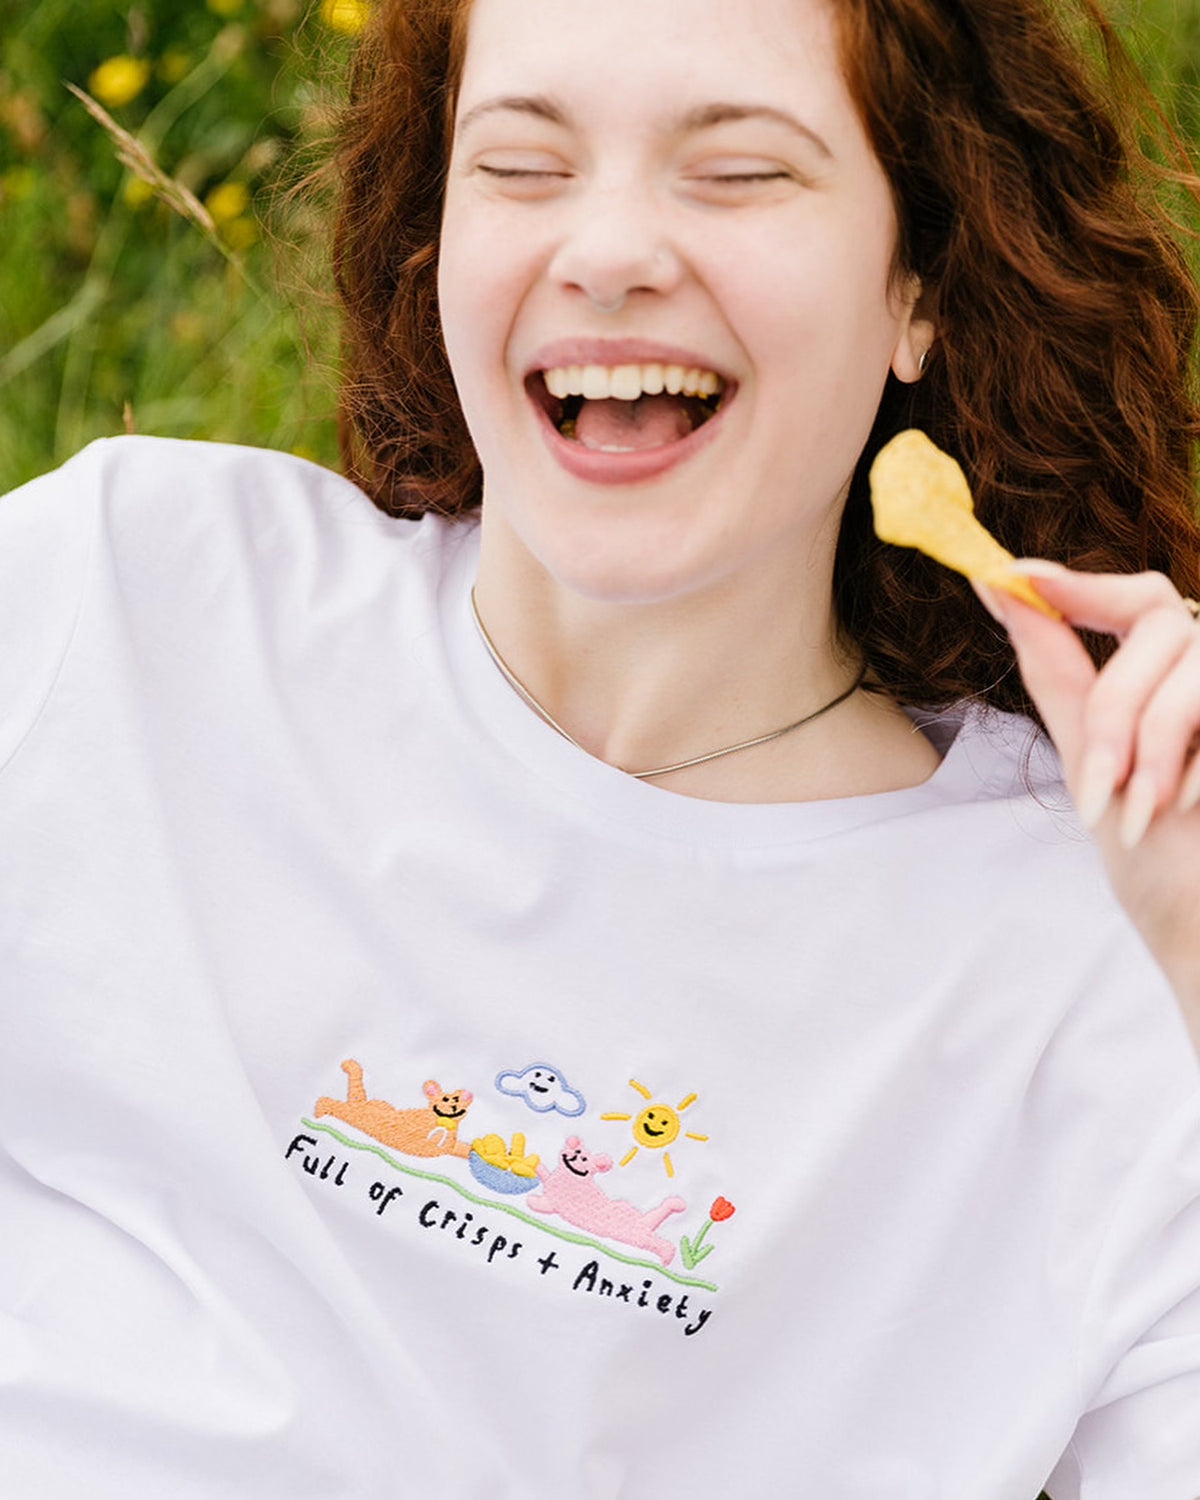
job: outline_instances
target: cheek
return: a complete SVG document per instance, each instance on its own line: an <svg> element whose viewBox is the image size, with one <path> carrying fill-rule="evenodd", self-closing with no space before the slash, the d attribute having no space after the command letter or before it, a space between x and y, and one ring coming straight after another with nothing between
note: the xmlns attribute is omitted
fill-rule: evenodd
<svg viewBox="0 0 1200 1500"><path fill-rule="evenodd" d="M484 418L479 397L504 377L504 362L511 331L532 280L531 256L520 235L481 206L450 195L447 201L439 250L438 289L441 324L449 360L469 423Z"/></svg>
<svg viewBox="0 0 1200 1500"><path fill-rule="evenodd" d="M731 222L727 234L710 235L705 247L700 275L753 365L764 375L784 372L804 381L808 399L817 400L821 389L841 388L841 365L858 364L873 383L875 364L887 365L899 325L898 310L889 294L892 242L890 216L869 203L852 215L800 212L791 220L747 241L743 226Z"/></svg>
<svg viewBox="0 0 1200 1500"><path fill-rule="evenodd" d="M485 257L480 256L473 237L462 231L452 207L448 205L439 254L438 285L439 309L443 338L464 418L477 448L487 450L490 421L487 394L494 367L503 356L503 339L498 308Z"/></svg>
<svg viewBox="0 0 1200 1500"><path fill-rule="evenodd" d="M453 195L448 195L443 221L439 247L438 286L439 309L443 335L453 371L460 384L475 362L475 345L479 332L478 310L479 286L477 259L467 219Z"/></svg>

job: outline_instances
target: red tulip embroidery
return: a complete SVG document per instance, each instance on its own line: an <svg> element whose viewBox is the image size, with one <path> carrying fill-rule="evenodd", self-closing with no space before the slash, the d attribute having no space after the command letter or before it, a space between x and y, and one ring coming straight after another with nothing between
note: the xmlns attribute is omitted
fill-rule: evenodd
<svg viewBox="0 0 1200 1500"><path fill-rule="evenodd" d="M681 1258L686 1269L691 1270L700 1264L712 1251L715 1247L704 1242L714 1223L722 1222L730 1218L736 1212L735 1205L723 1197L718 1196L711 1206L709 1217L694 1240L685 1235L681 1237L680 1244Z"/></svg>

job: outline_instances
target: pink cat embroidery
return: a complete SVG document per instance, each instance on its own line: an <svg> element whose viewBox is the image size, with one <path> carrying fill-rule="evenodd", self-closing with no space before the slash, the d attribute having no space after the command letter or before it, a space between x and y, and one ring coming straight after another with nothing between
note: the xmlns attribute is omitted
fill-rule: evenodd
<svg viewBox="0 0 1200 1500"><path fill-rule="evenodd" d="M542 1186L541 1192L526 1198L526 1206L538 1213L558 1215L577 1228L653 1253L667 1266L675 1256L675 1246L654 1233L668 1216L686 1210L684 1199L670 1196L655 1208L643 1213L627 1202L607 1198L594 1180L595 1175L612 1169L612 1160L605 1155L589 1156L578 1136L567 1139L558 1165L552 1172L540 1164L536 1171Z"/></svg>

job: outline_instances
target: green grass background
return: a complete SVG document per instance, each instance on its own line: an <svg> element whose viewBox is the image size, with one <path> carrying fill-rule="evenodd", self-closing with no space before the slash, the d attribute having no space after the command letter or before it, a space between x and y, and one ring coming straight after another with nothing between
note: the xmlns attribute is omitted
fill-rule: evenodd
<svg viewBox="0 0 1200 1500"><path fill-rule="evenodd" d="M337 334L324 286L323 258L327 227L319 208L286 197L325 135L351 43L315 0L0 0L0 493L63 460L91 438L124 430L279 446L337 465L333 407ZM64 86L68 81L84 87L101 61L124 53L149 63L149 80L134 100L111 111L119 124L148 143L160 165L204 201L231 183L247 190L248 209L223 223L217 243L130 180L108 136ZM1117 0L1117 16L1164 103L1186 136L1200 147L1200 0Z"/></svg>
<svg viewBox="0 0 1200 1500"><path fill-rule="evenodd" d="M0 0L0 492L61 461L93 437L125 430L263 444L336 464L333 406L335 339L322 274L326 222L313 204L288 203L286 195L324 135L350 43L298 0L141 0L131 5L94 0ZM202 200L235 183L250 197L247 211L221 223L217 244L135 182L117 159L113 142L64 86L68 80L86 89L97 64L116 55L132 55L151 64L149 82L133 101L110 111L119 124L148 141L158 162Z"/></svg>

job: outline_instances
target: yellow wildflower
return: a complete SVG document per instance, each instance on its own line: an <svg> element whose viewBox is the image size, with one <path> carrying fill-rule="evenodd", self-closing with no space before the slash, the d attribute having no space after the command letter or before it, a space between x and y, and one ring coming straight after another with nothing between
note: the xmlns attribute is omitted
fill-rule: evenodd
<svg viewBox="0 0 1200 1500"><path fill-rule="evenodd" d="M89 77L89 89L102 103L112 108L119 108L129 103L141 93L149 79L151 68L147 60L126 55L118 55L103 61Z"/></svg>
<svg viewBox="0 0 1200 1500"><path fill-rule="evenodd" d="M359 35L363 30L369 17L370 9L365 0L323 0L320 13L323 21L332 29L346 35Z"/></svg>
<svg viewBox="0 0 1200 1500"><path fill-rule="evenodd" d="M207 7L220 17L228 18L236 14L242 7L242 0L207 0Z"/></svg>
<svg viewBox="0 0 1200 1500"><path fill-rule="evenodd" d="M226 242L234 251L241 252L249 250L258 240L258 227L252 218L240 216L222 226L222 232Z"/></svg>
<svg viewBox="0 0 1200 1500"><path fill-rule="evenodd" d="M142 178L131 174L126 179L122 191L122 198L126 205L132 209L136 210L140 209L150 202L155 196L152 186Z"/></svg>
<svg viewBox="0 0 1200 1500"><path fill-rule="evenodd" d="M250 191L244 183L233 181L226 181L210 191L205 200L205 204L217 225L229 224L245 213L250 201Z"/></svg>

